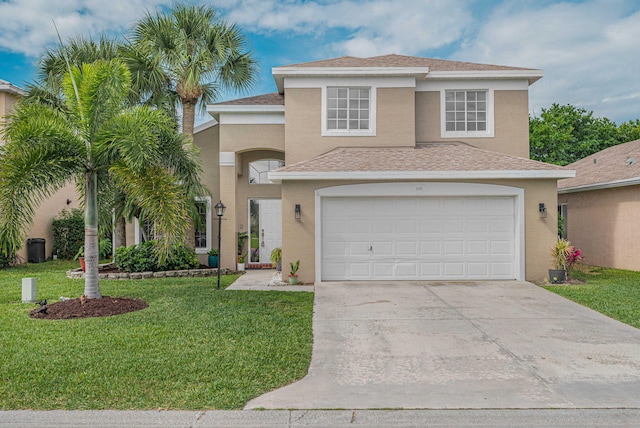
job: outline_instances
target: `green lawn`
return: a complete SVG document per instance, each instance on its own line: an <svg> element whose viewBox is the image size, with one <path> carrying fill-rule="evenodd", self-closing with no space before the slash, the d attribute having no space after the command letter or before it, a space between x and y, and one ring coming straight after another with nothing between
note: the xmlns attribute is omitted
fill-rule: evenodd
<svg viewBox="0 0 640 428"><path fill-rule="evenodd" d="M50 261L0 270L0 409L239 409L251 398L304 377L310 363L312 339L311 325L313 300L312 293L216 291L216 278L179 278L101 281L102 295L145 299L151 306L141 311L105 318L66 320L32 320L27 314L35 305L21 303L21 277L37 277L37 299L47 299L51 304L61 296L79 297L83 290L83 281L66 279L65 270L76 267L77 262ZM223 286L227 286L237 277L223 276Z"/></svg>
<svg viewBox="0 0 640 428"><path fill-rule="evenodd" d="M632 326L640 329L640 272L593 267L587 267L583 272L574 270L573 277L587 282L577 285L545 286L546 289Z"/></svg>

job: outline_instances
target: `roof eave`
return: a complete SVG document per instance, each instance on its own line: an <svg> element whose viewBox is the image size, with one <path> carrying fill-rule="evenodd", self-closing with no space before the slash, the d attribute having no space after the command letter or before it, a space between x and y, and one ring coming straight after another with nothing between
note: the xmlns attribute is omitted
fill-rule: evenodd
<svg viewBox="0 0 640 428"><path fill-rule="evenodd" d="M410 179L433 180L474 179L558 179L575 177L575 170L481 170L479 171L351 171L317 172L299 172L273 171L268 174L269 180L279 183L288 180L298 180L302 181L317 180L403 180Z"/></svg>
<svg viewBox="0 0 640 428"><path fill-rule="evenodd" d="M424 78L429 72L429 67L273 67L272 73L280 94L284 93L284 81L285 77L361 77L365 76L388 77L396 77L400 76Z"/></svg>
<svg viewBox="0 0 640 428"><path fill-rule="evenodd" d="M456 71L431 71L426 77L426 79L438 79L440 80L455 79L495 80L516 79L527 79L529 85L531 85L544 76L543 70L533 69L524 69L522 70L490 70Z"/></svg>
<svg viewBox="0 0 640 428"><path fill-rule="evenodd" d="M249 114L280 113L284 113L285 109L285 105L230 105L219 104L215 105L208 105L205 110L213 117L218 120L220 113L244 113Z"/></svg>
<svg viewBox="0 0 640 428"><path fill-rule="evenodd" d="M23 90L23 89L8 82L4 83L0 83L0 92L6 92L17 95L21 96L25 96L27 95L27 91Z"/></svg>
<svg viewBox="0 0 640 428"><path fill-rule="evenodd" d="M600 183L596 183L570 187L562 188L558 188L558 194L564 194L585 191L599 190L619 187L623 187L636 185L640 185L640 177L636 177L630 179L618 180Z"/></svg>

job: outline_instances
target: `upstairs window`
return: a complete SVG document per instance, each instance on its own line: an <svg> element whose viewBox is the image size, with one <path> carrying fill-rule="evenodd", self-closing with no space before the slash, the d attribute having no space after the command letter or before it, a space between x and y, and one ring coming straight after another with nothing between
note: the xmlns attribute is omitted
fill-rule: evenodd
<svg viewBox="0 0 640 428"><path fill-rule="evenodd" d="M442 106L443 122L442 137L493 137L493 109L492 100L493 96L492 91L486 90L473 90L458 89L443 91L444 101Z"/></svg>
<svg viewBox="0 0 640 428"><path fill-rule="evenodd" d="M487 91L446 91L446 131L487 131Z"/></svg>
<svg viewBox="0 0 640 428"><path fill-rule="evenodd" d="M370 131L370 118L371 90L367 88L343 87L327 87L326 92L326 127L327 131Z"/></svg>

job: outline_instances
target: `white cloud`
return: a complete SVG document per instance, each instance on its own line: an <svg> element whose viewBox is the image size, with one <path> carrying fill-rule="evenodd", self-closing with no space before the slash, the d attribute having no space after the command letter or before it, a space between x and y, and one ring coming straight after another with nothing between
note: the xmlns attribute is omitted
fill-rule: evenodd
<svg viewBox="0 0 640 428"><path fill-rule="evenodd" d="M0 14L3 18L0 22L0 49L23 54L34 57L42 53L45 46L49 46L57 42L57 36L53 24L54 20L63 40L78 34L95 37L103 33L110 34L121 34L148 10L153 11L157 6L170 4L170 0L11 0L0 2Z"/></svg>
<svg viewBox="0 0 640 428"><path fill-rule="evenodd" d="M311 35L315 37L333 29L347 31L346 39L329 43L334 55L370 56L389 53L416 54L422 51L439 48L457 40L465 28L472 20L467 1L425 0L405 0L400 3L395 0L349 0L323 2L299 2L291 0L250 0L238 1L228 0L220 3L228 12L229 19L254 32L271 33L283 33L292 32Z"/></svg>
<svg viewBox="0 0 640 428"><path fill-rule="evenodd" d="M495 10L488 20L470 40L465 41L454 57L461 60L502 64L543 69L546 76L530 88L530 107L534 113L539 114L542 107L549 107L552 103L571 104L593 111L596 116L607 117L616 121L623 121L640 117L640 80L637 73L640 68L640 13L635 3L619 1L589 1L577 3L560 3L537 8L524 8L521 2L508 3Z"/></svg>

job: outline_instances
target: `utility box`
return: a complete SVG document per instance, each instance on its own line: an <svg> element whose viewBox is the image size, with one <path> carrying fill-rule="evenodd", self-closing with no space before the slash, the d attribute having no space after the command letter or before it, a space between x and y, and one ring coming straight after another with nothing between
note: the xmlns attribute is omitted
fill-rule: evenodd
<svg viewBox="0 0 640 428"><path fill-rule="evenodd" d="M22 302L24 303L33 302L37 302L36 291L36 278L22 278Z"/></svg>
<svg viewBox="0 0 640 428"><path fill-rule="evenodd" d="M45 238L31 238L27 240L28 263L41 263L46 261L45 252Z"/></svg>

